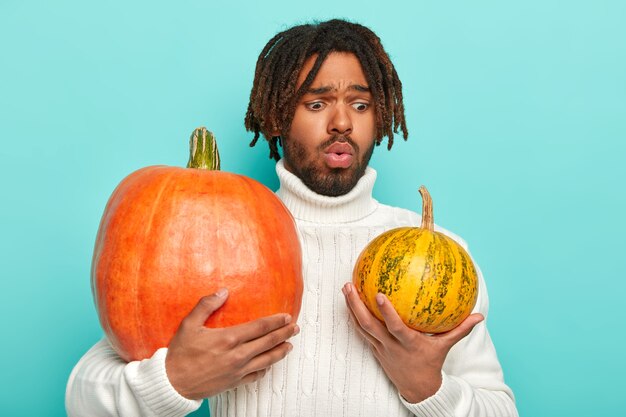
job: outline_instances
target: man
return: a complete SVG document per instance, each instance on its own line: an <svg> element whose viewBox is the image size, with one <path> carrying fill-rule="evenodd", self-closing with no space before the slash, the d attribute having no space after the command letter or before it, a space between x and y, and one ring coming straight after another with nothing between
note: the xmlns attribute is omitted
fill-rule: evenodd
<svg viewBox="0 0 626 417"><path fill-rule="evenodd" d="M202 399L210 396L211 416L511 416L517 415L511 390L504 384L500 366L483 320L488 308L487 292L481 275L477 308L459 327L443 335L429 336L406 328L385 296L377 299L385 323L378 321L364 306L349 281L358 254L377 234L394 227L419 224L419 216L413 212L380 204L371 195L377 172L367 166L374 148L386 135L391 149L394 134L400 127L407 137L400 80L377 36L367 28L341 20L297 26L276 35L259 55L245 124L255 135L252 146L262 134L269 142L270 156L276 159L280 188L277 193L294 215L301 235L305 285L299 324L280 314L231 328L205 329L203 321L223 304L228 295L228 288L203 298L183 322L168 348L159 349L152 358L139 362L124 363L103 339L78 362L68 383L66 403L69 415L184 415L198 408ZM464 245L462 239L444 231Z"/></svg>

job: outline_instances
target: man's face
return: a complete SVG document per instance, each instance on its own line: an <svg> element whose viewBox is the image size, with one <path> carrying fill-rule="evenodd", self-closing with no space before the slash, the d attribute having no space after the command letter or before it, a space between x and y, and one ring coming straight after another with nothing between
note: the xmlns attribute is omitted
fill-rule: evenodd
<svg viewBox="0 0 626 417"><path fill-rule="evenodd" d="M334 52L328 55L310 87L297 104L290 130L283 140L283 156L285 168L296 175L312 190L320 195L337 196L345 194L351 190L364 173L373 151L376 129L375 108L366 78L359 61L354 54ZM301 85L315 62L315 55L305 62L298 80L297 89Z"/></svg>

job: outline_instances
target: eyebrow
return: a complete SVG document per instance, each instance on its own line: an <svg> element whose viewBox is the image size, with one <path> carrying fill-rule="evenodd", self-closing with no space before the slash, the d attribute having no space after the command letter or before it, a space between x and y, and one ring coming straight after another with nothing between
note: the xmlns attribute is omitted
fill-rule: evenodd
<svg viewBox="0 0 626 417"><path fill-rule="evenodd" d="M320 87L307 89L306 93L308 94L319 95L327 93L333 91L337 91L337 87L327 86L322 86ZM356 91L361 92L372 92L368 86L364 86L359 84L352 84L348 86L348 90Z"/></svg>

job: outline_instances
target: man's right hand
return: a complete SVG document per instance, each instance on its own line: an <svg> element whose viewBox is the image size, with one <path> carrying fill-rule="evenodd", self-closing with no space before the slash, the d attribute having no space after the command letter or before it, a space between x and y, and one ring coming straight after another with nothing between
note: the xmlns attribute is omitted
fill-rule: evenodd
<svg viewBox="0 0 626 417"><path fill-rule="evenodd" d="M203 325L208 317L224 304L228 296L227 289L222 289L214 294L202 298L180 325L169 346L165 362L167 375L173 387L183 396L190 399L201 399L210 397L237 386L255 381L262 377L270 366L282 359L291 351L292 345L285 341L298 333L299 329L289 314L277 314L239 325L226 328L208 328Z"/></svg>

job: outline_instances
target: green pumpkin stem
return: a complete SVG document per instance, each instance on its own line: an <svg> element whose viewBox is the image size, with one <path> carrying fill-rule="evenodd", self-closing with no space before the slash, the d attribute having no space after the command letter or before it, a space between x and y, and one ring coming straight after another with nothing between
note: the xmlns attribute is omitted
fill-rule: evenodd
<svg viewBox="0 0 626 417"><path fill-rule="evenodd" d="M434 232L434 228L433 209L431 196L425 186L421 185L419 191L422 197L422 223L421 228Z"/></svg>
<svg viewBox="0 0 626 417"><path fill-rule="evenodd" d="M187 168L191 168L211 170L220 170L220 159L215 137L213 133L209 131L204 127L201 127L194 130L190 138L190 155Z"/></svg>

